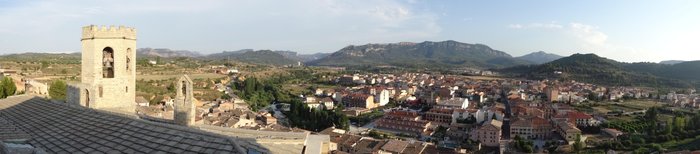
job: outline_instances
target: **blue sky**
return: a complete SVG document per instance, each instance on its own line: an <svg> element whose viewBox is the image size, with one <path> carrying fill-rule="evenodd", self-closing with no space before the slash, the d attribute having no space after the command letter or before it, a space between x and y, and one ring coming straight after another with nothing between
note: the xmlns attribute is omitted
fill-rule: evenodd
<svg viewBox="0 0 700 154"><path fill-rule="evenodd" d="M348 45L360 45L370 43L414 42L453 40L468 43L479 43L518 56L539 50L562 55L569 55L575 53L593 53L616 60L630 62L672 60L700 60L700 27L700 1L667 0L663 1L634 1L630 0L610 1L480 1L364 0L304 0L292 1L246 0L223 1L211 0L195 1L173 0L125 1L18 1L0 0L0 53L37 52L76 52L80 50L80 27L88 25L123 25L138 28L138 47L165 48L188 50L210 53L250 48L255 49L290 50L302 53L333 52Z"/></svg>

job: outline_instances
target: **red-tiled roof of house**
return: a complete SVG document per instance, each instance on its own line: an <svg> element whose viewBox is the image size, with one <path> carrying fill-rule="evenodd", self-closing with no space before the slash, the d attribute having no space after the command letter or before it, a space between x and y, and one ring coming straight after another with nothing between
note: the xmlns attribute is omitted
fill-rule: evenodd
<svg viewBox="0 0 700 154"><path fill-rule="evenodd" d="M402 153L406 148L409 144L409 143L405 141L395 140L388 140L381 148L381 150L394 153Z"/></svg>
<svg viewBox="0 0 700 154"><path fill-rule="evenodd" d="M568 112L567 117L570 119L590 119L593 117L589 115L581 112L575 111L571 111L573 112Z"/></svg>
<svg viewBox="0 0 700 154"><path fill-rule="evenodd" d="M373 153L378 152L379 149L383 146L385 142L380 140L376 140L367 138L363 138L365 139L360 140L355 147L356 148L358 153Z"/></svg>
<svg viewBox="0 0 700 154"><path fill-rule="evenodd" d="M453 109L441 108L433 108L429 110L428 113L434 113L447 114L451 114L453 113Z"/></svg>
<svg viewBox="0 0 700 154"><path fill-rule="evenodd" d="M349 99L356 99L365 100L371 95L360 93L350 93L352 94L348 94L346 97Z"/></svg>
<svg viewBox="0 0 700 154"><path fill-rule="evenodd" d="M400 117L405 118L414 118L419 116L418 113L410 111L396 110L392 111L391 111L385 114L385 117L388 116Z"/></svg>
<svg viewBox="0 0 700 154"><path fill-rule="evenodd" d="M325 97L321 99L320 98L319 102L333 102L333 100L329 97Z"/></svg>

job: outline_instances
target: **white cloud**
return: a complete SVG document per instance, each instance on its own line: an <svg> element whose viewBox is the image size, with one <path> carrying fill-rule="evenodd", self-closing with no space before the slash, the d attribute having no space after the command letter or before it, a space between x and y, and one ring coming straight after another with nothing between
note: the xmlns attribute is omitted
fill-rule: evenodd
<svg viewBox="0 0 700 154"><path fill-rule="evenodd" d="M524 28L522 25L518 24L511 24L507 27L515 29L520 29Z"/></svg>
<svg viewBox="0 0 700 154"><path fill-rule="evenodd" d="M508 25L509 28L516 29L534 29L538 28L551 29L559 29L563 28L563 25L561 25L555 22L552 22L548 23L532 23L524 25L520 24L512 24Z"/></svg>
<svg viewBox="0 0 700 154"><path fill-rule="evenodd" d="M576 37L581 40L586 44L583 45L590 49L603 48L609 45L606 42L608 38L608 35L600 31L598 31L598 27L595 26L578 23L570 23L570 32Z"/></svg>

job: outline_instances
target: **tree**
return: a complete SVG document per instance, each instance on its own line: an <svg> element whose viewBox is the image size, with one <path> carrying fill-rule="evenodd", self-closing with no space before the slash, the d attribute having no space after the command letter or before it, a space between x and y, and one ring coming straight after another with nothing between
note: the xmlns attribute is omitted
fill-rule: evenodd
<svg viewBox="0 0 700 154"><path fill-rule="evenodd" d="M3 95L6 93L4 91L4 86L2 86L1 80L0 82L0 98L5 98L7 97Z"/></svg>
<svg viewBox="0 0 700 154"><path fill-rule="evenodd" d="M59 100L65 100L66 98L66 90L67 86L65 82L61 80L55 80L50 86L49 90L49 94L52 99Z"/></svg>
<svg viewBox="0 0 700 154"><path fill-rule="evenodd" d="M663 151L663 147L659 144L653 143L655 144L651 144L651 149L655 150L653 151L661 152Z"/></svg>
<svg viewBox="0 0 700 154"><path fill-rule="evenodd" d="M373 138L378 139L382 139L385 137L381 136L385 134L382 134L374 130L371 130L368 135Z"/></svg>
<svg viewBox="0 0 700 154"><path fill-rule="evenodd" d="M534 147L533 149L534 142L530 140L523 139L523 138L517 135L516 135L514 139L516 141L515 148L519 151L527 153L531 153L534 152Z"/></svg>
<svg viewBox="0 0 700 154"><path fill-rule="evenodd" d="M679 115L674 117L673 120L672 124L673 126L673 131L675 132L679 132L683 131L686 125L685 122L685 116L682 114Z"/></svg>
<svg viewBox="0 0 700 154"><path fill-rule="evenodd" d="M553 153L557 150L558 146L558 145L556 141L553 141L549 140L551 141L547 141L544 146L549 153Z"/></svg>
<svg viewBox="0 0 700 154"><path fill-rule="evenodd" d="M653 108L649 108L645 113L644 118L649 124L649 126L647 130L648 135L653 136L655 136L657 129L658 113L658 109L655 107L651 107Z"/></svg>
<svg viewBox="0 0 700 154"><path fill-rule="evenodd" d="M221 99L227 100L231 99L231 96L230 95L223 92L222 91Z"/></svg>
<svg viewBox="0 0 700 154"><path fill-rule="evenodd" d="M41 68L48 68L49 64L49 63L45 61L41 61Z"/></svg>
<svg viewBox="0 0 700 154"><path fill-rule="evenodd" d="M13 81L10 77L4 77L1 84L2 84L3 93L2 94L3 97L1 98L6 98L6 97L14 95L16 91L16 86Z"/></svg>
<svg viewBox="0 0 700 154"><path fill-rule="evenodd" d="M633 154L645 154L649 153L649 150L647 148L641 147L633 151Z"/></svg>
<svg viewBox="0 0 700 154"><path fill-rule="evenodd" d="M575 139L576 139L574 144L573 147L575 152L579 152L579 151L583 150L584 146L582 142L581 141L581 135L579 134L577 134Z"/></svg>
<svg viewBox="0 0 700 154"><path fill-rule="evenodd" d="M174 83L172 81L166 88L169 93L174 93L176 92L176 88Z"/></svg>

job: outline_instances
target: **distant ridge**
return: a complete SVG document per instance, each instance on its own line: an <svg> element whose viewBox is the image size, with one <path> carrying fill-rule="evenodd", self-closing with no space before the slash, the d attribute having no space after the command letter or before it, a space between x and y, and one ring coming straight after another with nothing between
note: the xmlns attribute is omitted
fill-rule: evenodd
<svg viewBox="0 0 700 154"><path fill-rule="evenodd" d="M233 51L226 51L219 53L211 54L205 57L211 59L224 60L222 59L235 60L250 63L261 64L278 65L282 65L297 64L299 61L285 57L285 56L277 52L269 50L259 50L255 51L251 49L243 49L245 50Z"/></svg>
<svg viewBox="0 0 700 154"><path fill-rule="evenodd" d="M686 61L678 60L668 60L659 62L661 64L665 64L672 65L685 62Z"/></svg>
<svg viewBox="0 0 700 154"><path fill-rule="evenodd" d="M540 64L541 64L553 61L564 57L562 56L550 53L547 53L543 51L537 51L539 52L534 52L523 56L517 57L516 58L528 61L533 63Z"/></svg>
<svg viewBox="0 0 700 154"><path fill-rule="evenodd" d="M308 62L312 65L335 66L350 66L373 65L390 65L402 67L429 68L444 68L465 67L488 68L498 68L526 64L530 64L530 62L514 58L510 55L504 52L492 49L488 46L481 44L470 44L449 40L440 42L432 42L428 41L419 43L406 42L383 44L369 44L356 46L352 45L346 47L323 58Z"/></svg>
<svg viewBox="0 0 700 154"><path fill-rule="evenodd" d="M310 61L315 60L326 57L327 56L331 54L329 53L323 53L305 54L298 54L297 52L291 51L273 51L281 54L287 58L290 59L303 62L307 62Z"/></svg>
<svg viewBox="0 0 700 154"><path fill-rule="evenodd" d="M554 79L573 80L591 83L614 86L647 86L651 87L666 86L683 88L696 87L700 86L700 61L694 61L679 63L675 65L671 65L652 63L622 63L593 54L576 54L539 65L518 66L504 69L501 69L501 72L522 77L533 79Z"/></svg>
<svg viewBox="0 0 700 154"><path fill-rule="evenodd" d="M175 57L200 57L203 55L199 53L194 51L182 50L173 50L165 48L140 48L136 50L137 56L156 57L162 57L166 58Z"/></svg>

